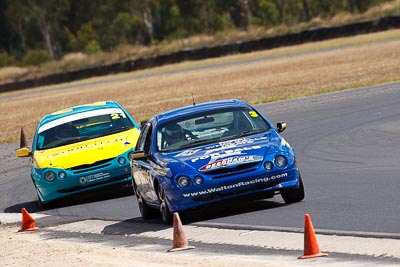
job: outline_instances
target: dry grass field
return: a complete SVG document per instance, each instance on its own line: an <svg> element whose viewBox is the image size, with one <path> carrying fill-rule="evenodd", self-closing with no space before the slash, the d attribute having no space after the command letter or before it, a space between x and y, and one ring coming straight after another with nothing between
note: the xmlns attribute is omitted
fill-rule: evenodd
<svg viewBox="0 0 400 267"><path fill-rule="evenodd" d="M197 103L212 100L236 98L255 103L262 103L323 93L327 92L400 80L400 30L392 30L387 32L364 35L259 52L232 56L217 59L189 62L152 69L111 76L90 79L67 84L76 86L71 89L61 89L62 85L58 85L0 94L0 104L1 112L0 123L2 127L0 143L18 141L20 128L23 127L28 137L32 137L38 122L43 115L71 106L104 100L116 100L128 109L137 121L148 118L157 113L181 106L191 104L193 94ZM181 71L202 66L211 66L193 71ZM243 60L261 58L266 60L243 62ZM238 61L242 63L235 64L217 65L223 63L230 63ZM96 82L88 87L87 82Z"/></svg>

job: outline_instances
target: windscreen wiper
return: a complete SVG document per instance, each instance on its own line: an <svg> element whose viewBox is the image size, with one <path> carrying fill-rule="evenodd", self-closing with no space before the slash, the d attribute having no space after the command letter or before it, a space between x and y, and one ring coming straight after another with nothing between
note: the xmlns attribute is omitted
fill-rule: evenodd
<svg viewBox="0 0 400 267"><path fill-rule="evenodd" d="M124 126L117 129L114 129L106 132L99 135L99 137L102 136L104 136L113 134L125 131L129 129L131 129L131 127L129 126Z"/></svg>
<svg viewBox="0 0 400 267"><path fill-rule="evenodd" d="M246 136L251 134L255 134L267 131L267 129L259 128L256 129L247 131L245 131L239 134L234 136L235 137L241 137Z"/></svg>
<svg viewBox="0 0 400 267"><path fill-rule="evenodd" d="M79 137L69 138L68 140L61 142L54 146L55 147L57 147L71 144L83 141L89 139L90 139L90 138L86 136L81 136L83 137Z"/></svg>

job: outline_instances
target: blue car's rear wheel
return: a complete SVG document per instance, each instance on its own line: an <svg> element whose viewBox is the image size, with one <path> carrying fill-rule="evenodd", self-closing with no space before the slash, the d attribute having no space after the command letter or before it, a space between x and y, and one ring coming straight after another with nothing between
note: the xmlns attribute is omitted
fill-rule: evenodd
<svg viewBox="0 0 400 267"><path fill-rule="evenodd" d="M159 183L158 192L158 193L160 201L160 212L162 221L167 225L171 225L173 221L173 215L170 211L168 204L165 198L165 193L163 188Z"/></svg>
<svg viewBox="0 0 400 267"><path fill-rule="evenodd" d="M295 188L288 188L281 191L281 195L285 203L289 204L292 203L299 202L303 200L305 196L305 192L303 182L301 177L299 174L299 187Z"/></svg>

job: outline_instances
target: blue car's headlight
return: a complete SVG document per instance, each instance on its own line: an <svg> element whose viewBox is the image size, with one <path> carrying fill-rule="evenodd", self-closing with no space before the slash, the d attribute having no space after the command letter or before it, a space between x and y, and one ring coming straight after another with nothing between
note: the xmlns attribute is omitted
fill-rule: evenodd
<svg viewBox="0 0 400 267"><path fill-rule="evenodd" d="M177 180L179 186L182 187L186 187L190 186L190 178L186 176L180 176Z"/></svg>
<svg viewBox="0 0 400 267"><path fill-rule="evenodd" d="M203 177L201 176L195 176L194 179L194 183L197 185L199 185L203 183Z"/></svg>
<svg viewBox="0 0 400 267"><path fill-rule="evenodd" d="M286 157L282 155L280 155L275 158L275 163L277 167L282 168L286 167L288 163L288 161Z"/></svg>
<svg viewBox="0 0 400 267"><path fill-rule="evenodd" d="M273 169L273 163L271 161L267 161L265 162L264 163L264 168L269 171Z"/></svg>

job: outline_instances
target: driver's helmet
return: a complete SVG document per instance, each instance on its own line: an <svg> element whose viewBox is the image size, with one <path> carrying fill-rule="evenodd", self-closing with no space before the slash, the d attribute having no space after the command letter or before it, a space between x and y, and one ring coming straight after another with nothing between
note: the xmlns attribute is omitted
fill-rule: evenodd
<svg viewBox="0 0 400 267"><path fill-rule="evenodd" d="M168 144L170 144L182 141L183 140L185 140L185 136L183 130L181 126L175 123L171 124L166 126L164 131L165 135L165 139Z"/></svg>

